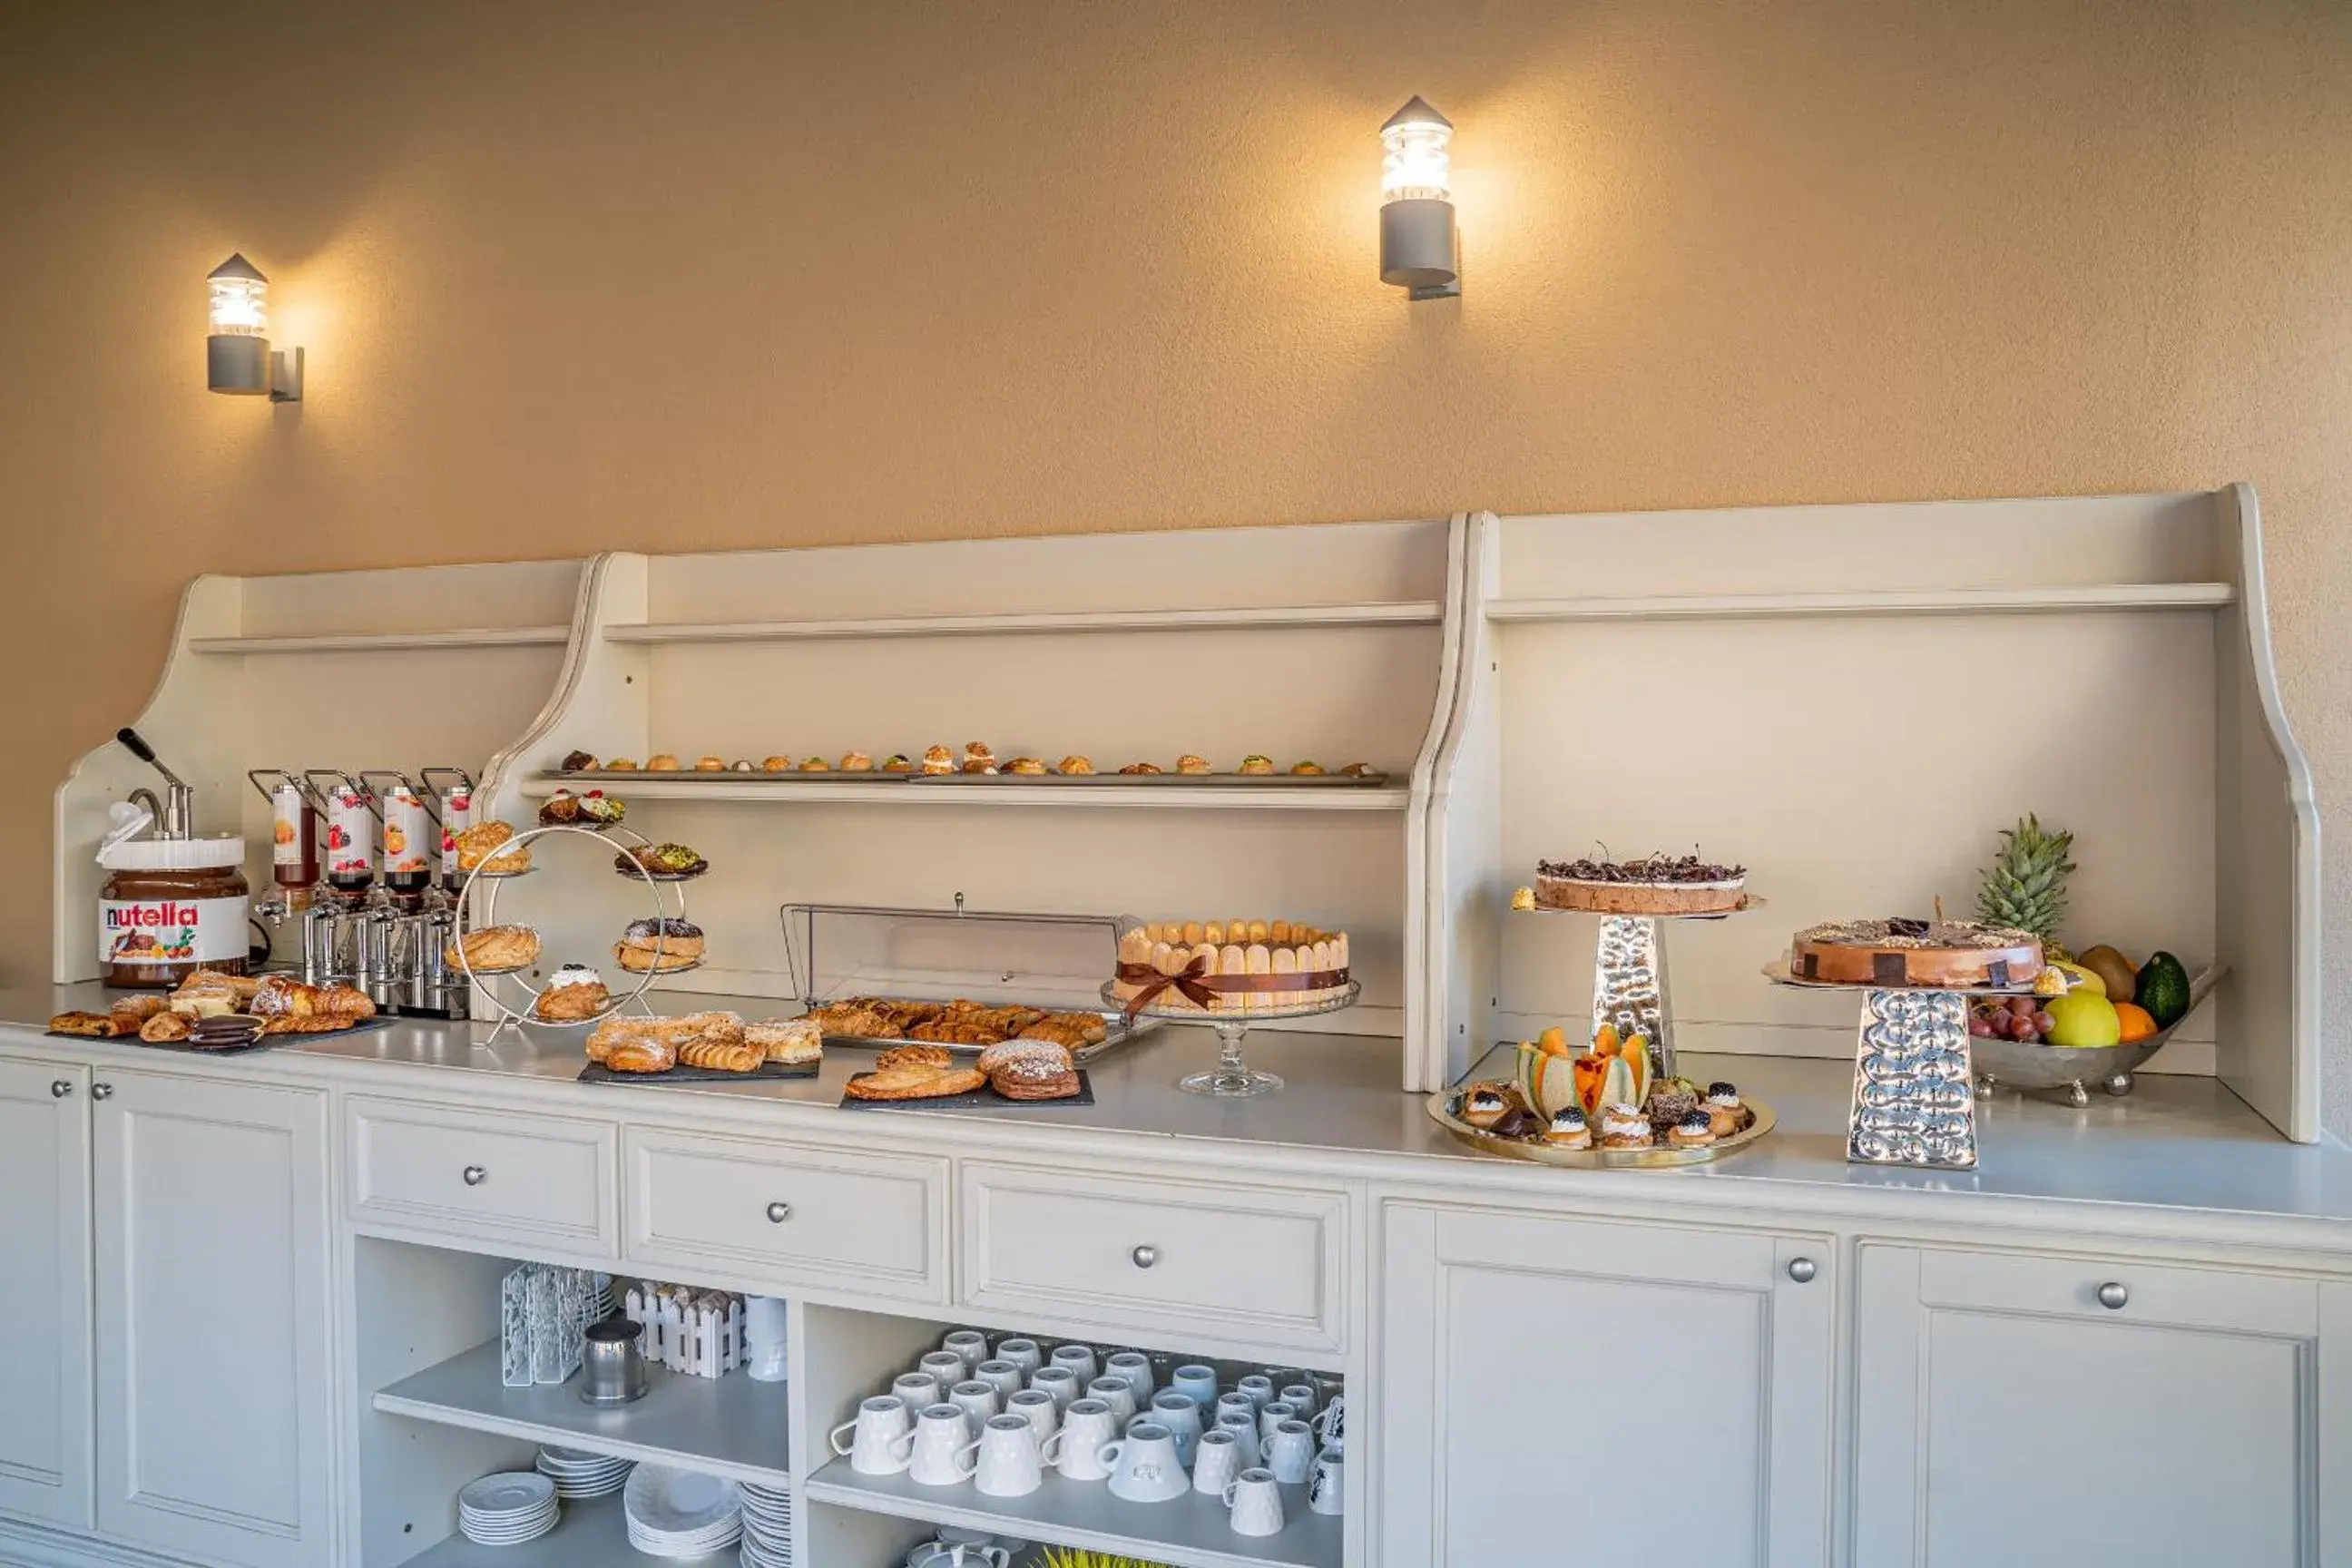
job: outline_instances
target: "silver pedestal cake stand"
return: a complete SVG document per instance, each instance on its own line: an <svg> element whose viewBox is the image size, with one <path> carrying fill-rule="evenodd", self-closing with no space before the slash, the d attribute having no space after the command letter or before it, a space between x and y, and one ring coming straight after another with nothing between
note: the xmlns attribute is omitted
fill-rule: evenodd
<svg viewBox="0 0 2352 1568"><path fill-rule="evenodd" d="M1600 922L1595 939L1591 1031L1587 1044L1605 1026L1613 1026L1622 1039L1639 1032L1648 1043L1654 1078L1678 1077L1666 966L1665 925L1671 921L1723 920L1763 907L1765 899L1746 895L1735 910L1706 913L1641 916L1595 914L1539 905L1513 910L1515 914L1554 916L1582 914Z"/></svg>

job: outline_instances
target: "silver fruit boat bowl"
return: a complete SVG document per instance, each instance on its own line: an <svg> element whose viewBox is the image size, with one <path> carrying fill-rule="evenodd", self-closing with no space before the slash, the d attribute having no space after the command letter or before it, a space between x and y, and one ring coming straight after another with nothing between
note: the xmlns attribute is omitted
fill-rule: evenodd
<svg viewBox="0 0 2352 1568"><path fill-rule="evenodd" d="M1969 1041L1979 1098L1988 1098L1995 1088L2061 1092L2076 1108L2088 1104L2088 1085L2097 1083L2111 1096L2129 1095L2134 1086L2134 1075L2201 1005L2215 984L2228 973L2227 964L2209 964L2190 978L2190 1005L2179 1020L2140 1041L2104 1047L2063 1047L2039 1043L2029 1044L1997 1037L1971 1037Z"/></svg>

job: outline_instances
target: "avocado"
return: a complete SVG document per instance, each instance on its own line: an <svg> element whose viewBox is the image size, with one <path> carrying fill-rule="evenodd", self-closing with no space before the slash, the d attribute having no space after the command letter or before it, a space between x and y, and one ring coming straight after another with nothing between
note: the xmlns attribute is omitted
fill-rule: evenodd
<svg viewBox="0 0 2352 1568"><path fill-rule="evenodd" d="M2148 1013L2159 1028L2169 1028L2186 1016L2191 1005L2189 975L2179 959L2168 952L2158 951L2138 970L2133 1001Z"/></svg>

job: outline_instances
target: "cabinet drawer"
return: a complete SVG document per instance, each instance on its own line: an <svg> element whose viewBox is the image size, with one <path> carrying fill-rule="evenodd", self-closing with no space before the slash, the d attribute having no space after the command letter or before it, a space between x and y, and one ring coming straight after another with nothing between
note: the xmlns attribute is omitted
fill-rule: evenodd
<svg viewBox="0 0 2352 1568"><path fill-rule="evenodd" d="M1133 1324L1236 1347L1286 1346L1338 1351L1343 1347L1346 1200L1339 1193L1228 1184L1211 1185L967 1162L962 1170L962 1300L972 1307L1030 1314L1115 1330Z"/></svg>
<svg viewBox="0 0 2352 1568"><path fill-rule="evenodd" d="M2254 1334L2309 1335L2316 1331L2316 1292L2309 1279L2146 1263L2126 1258L2066 1258L1920 1248L1918 1300L1924 1308L2048 1315Z"/></svg>
<svg viewBox="0 0 2352 1568"><path fill-rule="evenodd" d="M351 1215L355 1222L526 1247L559 1244L573 1255L617 1256L616 1131L611 1124L534 1116L525 1119L403 1102L360 1099L348 1102L346 1122L352 1173Z"/></svg>
<svg viewBox="0 0 2352 1568"><path fill-rule="evenodd" d="M631 1263L666 1269L715 1268L755 1282L831 1287L868 1296L935 1302L946 1300L946 1160L634 1128L626 1131L629 1214L626 1256Z"/></svg>

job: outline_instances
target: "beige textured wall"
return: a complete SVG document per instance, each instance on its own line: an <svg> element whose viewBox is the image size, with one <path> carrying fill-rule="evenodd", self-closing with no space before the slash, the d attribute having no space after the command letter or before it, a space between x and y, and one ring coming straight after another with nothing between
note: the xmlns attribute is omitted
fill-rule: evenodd
<svg viewBox="0 0 2352 1568"><path fill-rule="evenodd" d="M2265 498L2287 700L2329 805L2332 1123L2352 1126L2352 712L2330 700L2351 647L2352 8L2332 0L1823 0L1767 6L1731 0L1248 0L524 3L47 5L0 0L0 665L10 672L0 973L42 972L47 792L66 765L143 700L189 574L719 546L1430 514L2109 490L2255 480ZM1415 90L1455 118L1467 295L1412 310L1372 278L1377 123ZM310 400L281 411L203 393L201 277L236 247L278 279L279 339L310 346Z"/></svg>

